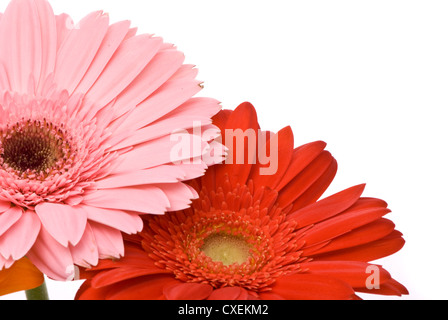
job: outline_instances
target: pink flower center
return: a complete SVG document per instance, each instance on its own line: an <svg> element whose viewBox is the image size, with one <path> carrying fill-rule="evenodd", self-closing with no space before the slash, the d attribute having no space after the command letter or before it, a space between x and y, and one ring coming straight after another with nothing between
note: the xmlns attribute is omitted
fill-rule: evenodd
<svg viewBox="0 0 448 320"><path fill-rule="evenodd" d="M36 120L32 121L29 120L24 122L18 123L4 130L0 129L0 164L4 170L11 171L17 176L23 179L31 178L43 180L49 174L54 171L59 171L63 170L72 150L67 138L67 132L50 123L45 120L41 121Z"/></svg>
<svg viewBox="0 0 448 320"><path fill-rule="evenodd" d="M79 203L85 190L92 186L97 178L106 176L109 172L110 162L117 158L118 154L105 152L106 145L102 142L111 135L105 124L99 125L96 118L86 118L76 113L75 107L81 103L82 98L81 94L71 97L64 91L54 93L51 99L13 93L6 93L0 96L0 199L31 210L44 201L56 203Z"/></svg>

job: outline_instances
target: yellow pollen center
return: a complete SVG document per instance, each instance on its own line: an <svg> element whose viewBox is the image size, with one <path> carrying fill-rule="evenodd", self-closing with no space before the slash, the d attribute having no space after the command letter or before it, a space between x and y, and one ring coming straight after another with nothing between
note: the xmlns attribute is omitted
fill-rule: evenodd
<svg viewBox="0 0 448 320"><path fill-rule="evenodd" d="M235 263L240 264L244 263L250 255L250 247L248 243L241 237L221 233L217 233L209 236L204 240L204 243L201 249L204 253L206 255L216 262L222 262L224 266L231 265Z"/></svg>

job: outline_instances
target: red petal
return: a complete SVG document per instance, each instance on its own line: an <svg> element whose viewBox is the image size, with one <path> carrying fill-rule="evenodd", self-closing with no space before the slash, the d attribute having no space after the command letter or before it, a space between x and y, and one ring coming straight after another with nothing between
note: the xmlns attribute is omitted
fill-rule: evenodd
<svg viewBox="0 0 448 320"><path fill-rule="evenodd" d="M324 220L342 212L354 204L360 197L366 185L362 184L345 190L299 210L289 215L287 219L295 219L298 223L298 228Z"/></svg>
<svg viewBox="0 0 448 320"><path fill-rule="evenodd" d="M286 299L282 297L277 294L269 292L264 292L266 293L261 293L259 294L259 298L262 300L284 300Z"/></svg>
<svg viewBox="0 0 448 320"><path fill-rule="evenodd" d="M327 169L299 198L295 201L291 210L293 212L315 202L319 199L331 183L333 180L336 174L338 166L337 165L337 161L333 158L330 164Z"/></svg>
<svg viewBox="0 0 448 320"><path fill-rule="evenodd" d="M308 263L304 263L300 266L311 274L322 275L336 278L348 283L353 287L366 287L366 281L370 275L370 273L366 272L371 264L357 261L313 261ZM384 269L377 265L379 272L379 278L380 284L384 283L390 280L391 278L390 274Z"/></svg>
<svg viewBox="0 0 448 320"><path fill-rule="evenodd" d="M357 209L376 208L387 208L388 204L383 200L375 198L372 198L362 197L352 206L349 208L353 210Z"/></svg>
<svg viewBox="0 0 448 320"><path fill-rule="evenodd" d="M400 232L395 230L389 235L379 240L362 245L350 248L322 254L313 256L313 260L339 260L362 261L368 262L388 256L400 250L403 246L405 242Z"/></svg>
<svg viewBox="0 0 448 320"><path fill-rule="evenodd" d="M305 194L308 189L313 187L315 183L319 182L319 186L321 185L320 178L325 176L325 182L329 183L332 179L328 181L326 174L327 170L332 166L334 159L328 151L324 151L285 187L280 191L278 200L280 207L284 208L295 202L296 200L301 198ZM311 195L307 194L305 203L307 204L309 196L310 198L320 197L320 188L313 188L313 191Z"/></svg>
<svg viewBox="0 0 448 320"><path fill-rule="evenodd" d="M212 123L218 127L222 131L224 131L226 124L230 116L233 111L224 109L217 113L212 119Z"/></svg>
<svg viewBox="0 0 448 320"><path fill-rule="evenodd" d="M388 295L394 295L398 296L405 295L409 294L409 293L405 286L393 279L391 279L385 283L381 284L379 289L374 289L376 288L370 289L370 290L365 287L357 288L355 288L355 291L373 294Z"/></svg>
<svg viewBox="0 0 448 320"><path fill-rule="evenodd" d="M317 141L315 142L309 143L299 147L294 150L289 166L286 173L281 179L277 186L276 185L276 190L281 190L303 170L321 153L322 153L326 146L326 143L322 141Z"/></svg>
<svg viewBox="0 0 448 320"><path fill-rule="evenodd" d="M294 138L293 133L290 127L286 127L265 141L259 141L260 144L263 143L257 155L258 159L257 164L252 167L251 179L253 180L255 186L267 186L271 188L275 188L289 169L290 163L293 155L294 143ZM270 157L270 162L266 164L259 163L260 161L264 163L269 159L264 160L259 156L263 157L265 156ZM277 152L277 156L273 156L273 152ZM271 173L268 171L274 171Z"/></svg>
<svg viewBox="0 0 448 320"><path fill-rule="evenodd" d="M215 184L216 179L215 178L215 166L209 166L207 170L207 174L202 176L200 179L196 180L201 182L201 185L195 190L200 191L201 187L205 187L207 191L208 190L215 190L216 185ZM221 131L223 136L224 135L227 122L229 118L233 111L231 110L222 110L216 114L212 119L214 125L218 127ZM221 142L224 143L224 141Z"/></svg>
<svg viewBox="0 0 448 320"><path fill-rule="evenodd" d="M194 283L175 283L175 284L168 286L164 288L163 292L167 300L201 300L205 299L209 297L213 291L213 289L210 285L206 284Z"/></svg>
<svg viewBox="0 0 448 320"><path fill-rule="evenodd" d="M225 175L228 175L231 182L234 186L238 183L245 184L252 168L252 164L256 158L259 125L258 124L257 115L254 108L251 104L246 102L237 107L231 114L228 119L227 123L222 134L223 142L229 149L226 163L233 163L230 165L219 165L215 168L216 176L216 181L225 181ZM253 136L254 140L249 144L246 137L243 149L241 150L237 150L239 143L233 139L233 146L231 146L232 141L226 141L226 133L232 133L232 130L240 130L249 133L254 132ZM238 164L239 160L237 156L244 155L244 160L242 164Z"/></svg>
<svg viewBox="0 0 448 320"><path fill-rule="evenodd" d="M127 280L137 278L141 276L152 275L157 274L170 273L169 271L159 268L153 264L145 267L146 268L125 267L117 268L110 270L101 272L96 275L92 280L92 286L96 288L102 287L114 284L118 282Z"/></svg>
<svg viewBox="0 0 448 320"><path fill-rule="evenodd" d="M127 241L125 248L125 253L124 257L118 260L106 259L100 260L97 266L88 269L93 271L102 270L113 268L124 267L131 267L144 268L148 266L154 266L154 262L148 255L145 251L137 247L131 245Z"/></svg>
<svg viewBox="0 0 448 320"><path fill-rule="evenodd" d="M80 287L77 292L75 298L75 300L105 300L108 292L108 287L96 289L91 286L91 280L86 280Z"/></svg>
<svg viewBox="0 0 448 320"><path fill-rule="evenodd" d="M347 283L338 279L325 276L309 274L296 274L278 278L272 289L272 293L282 297L288 300L334 300L351 299L354 292L351 286Z"/></svg>
<svg viewBox="0 0 448 320"><path fill-rule="evenodd" d="M170 275L159 275L155 276L151 276L138 278L118 283L107 287L109 289L106 299L111 300L159 300L165 298L163 292L165 287L179 282Z"/></svg>
<svg viewBox="0 0 448 320"><path fill-rule="evenodd" d="M337 237L333 239L326 245L322 247L314 249L312 248L308 248L303 250L303 255L309 257L318 254L354 247L360 245L366 244L380 239L388 235L393 231L395 226L393 222L387 219L383 218L354 230L341 236Z"/></svg>
<svg viewBox="0 0 448 320"><path fill-rule="evenodd" d="M354 210L350 208L337 216L319 223L315 225L310 229L304 233L304 239L307 245L308 246L328 240L344 234L352 230L372 222L379 219L386 214L390 212L390 210L386 208L376 208L360 209Z"/></svg>
<svg viewBox="0 0 448 320"><path fill-rule="evenodd" d="M242 288L238 287L225 287L213 291L208 298L208 300L246 300L241 298L247 298L248 294L246 290Z"/></svg>

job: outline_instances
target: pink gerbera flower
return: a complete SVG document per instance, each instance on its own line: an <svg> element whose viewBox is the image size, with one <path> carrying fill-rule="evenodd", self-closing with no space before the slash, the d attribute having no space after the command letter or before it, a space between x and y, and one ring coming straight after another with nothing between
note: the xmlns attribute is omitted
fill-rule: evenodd
<svg viewBox="0 0 448 320"><path fill-rule="evenodd" d="M7 268L26 255L42 272L55 279L72 279L75 265L89 267L98 263L98 259L122 257L124 251L121 231L132 235L143 228L140 214L159 214L188 207L191 199L197 196L195 190L180 182L200 176L211 162L202 161L201 155L220 131L211 125L211 117L221 109L217 101L207 98L191 98L201 89L200 82L195 79L197 72L192 65L183 65L184 55L171 45L152 35L138 35L127 20L109 25L109 15L96 11L83 18L75 27L67 14L55 15L47 0L13 0L0 18L0 269ZM175 160L196 159L193 163L172 160L171 148L177 142L170 138L170 132L183 128L183 135L201 147L192 153L179 155ZM201 130L216 129L215 133L205 138L192 128L194 121L201 121Z"/></svg>

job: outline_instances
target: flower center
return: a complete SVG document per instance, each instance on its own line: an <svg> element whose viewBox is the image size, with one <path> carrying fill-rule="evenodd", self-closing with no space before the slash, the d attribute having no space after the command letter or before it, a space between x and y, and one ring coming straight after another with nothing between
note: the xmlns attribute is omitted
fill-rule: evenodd
<svg viewBox="0 0 448 320"><path fill-rule="evenodd" d="M228 234L220 233L218 234L213 234L209 236L204 240L204 244L201 248L202 251L215 262L222 262L224 266L232 265L233 263L240 264L244 263L249 258L250 254L250 247L248 243L242 237L230 235Z"/></svg>
<svg viewBox="0 0 448 320"><path fill-rule="evenodd" d="M67 91L58 91L51 85L51 98L47 99L39 96L6 92L0 95L0 201L7 201L24 208L34 210L37 205L43 202L60 203L79 203L85 190L92 186L98 178L108 175L111 171L111 163L121 155L117 152L106 152L107 145L103 142L111 137L111 132L106 126L107 121L99 123L97 117L88 117L84 114L79 114L84 96L81 94L69 95Z"/></svg>
<svg viewBox="0 0 448 320"><path fill-rule="evenodd" d="M3 154L3 158L8 165L13 168L22 172L28 170L43 171L54 163L57 158L55 154L55 150L48 139L45 139L37 134L30 134L30 135L19 133L14 135L10 138L5 140L3 144L4 148Z"/></svg>
<svg viewBox="0 0 448 320"><path fill-rule="evenodd" d="M227 178L217 190L208 191L204 186L199 193L200 198L194 201L191 208L166 215L148 217L149 228L142 232L142 246L158 267L171 271L178 280L188 282L208 283L215 288L239 286L255 292L270 291L270 286L280 276L301 271L300 263L307 260L299 249L304 245L300 233L295 230L296 222L286 220L287 211L275 205L277 195L274 191L261 189L253 190L253 184L232 186Z"/></svg>
<svg viewBox="0 0 448 320"><path fill-rule="evenodd" d="M58 169L60 163L68 154L70 150L70 145L65 140L65 136L63 130L46 121L35 120L33 121L30 120L17 123L4 129L0 129L0 164L3 168L15 171L17 175L23 178L32 175L41 175L48 172L52 169Z"/></svg>

